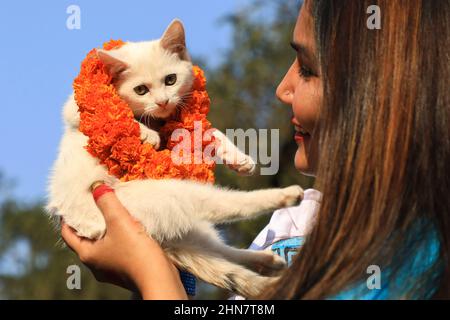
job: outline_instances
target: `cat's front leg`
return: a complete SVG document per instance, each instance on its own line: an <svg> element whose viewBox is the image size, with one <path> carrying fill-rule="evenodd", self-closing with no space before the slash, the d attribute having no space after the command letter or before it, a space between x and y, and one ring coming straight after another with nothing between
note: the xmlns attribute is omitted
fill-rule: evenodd
<svg viewBox="0 0 450 320"><path fill-rule="evenodd" d="M238 174L245 175L251 175L255 172L256 164L254 160L249 156L244 153L235 146L233 142L228 139L221 131L215 129L212 134L215 138L217 142L216 152L216 156L220 158L226 166L237 172Z"/></svg>
<svg viewBox="0 0 450 320"><path fill-rule="evenodd" d="M158 132L149 128L143 124L139 122L138 121L140 128L140 137L142 142L146 142L151 144L156 150L159 149L161 140L159 135Z"/></svg>
<svg viewBox="0 0 450 320"><path fill-rule="evenodd" d="M205 186L202 194L207 194L207 197L203 196L203 201L196 201L202 205L197 208L196 215L214 224L228 222L245 219L250 219L262 214L272 212L277 209L296 205L303 199L304 191L300 186L295 185L289 187L257 190L248 192L228 190L217 188L211 188L207 191Z"/></svg>

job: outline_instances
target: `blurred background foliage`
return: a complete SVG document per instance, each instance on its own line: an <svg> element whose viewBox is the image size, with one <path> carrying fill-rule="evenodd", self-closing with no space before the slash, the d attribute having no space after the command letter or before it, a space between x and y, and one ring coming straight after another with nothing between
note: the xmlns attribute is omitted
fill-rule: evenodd
<svg viewBox="0 0 450 320"><path fill-rule="evenodd" d="M269 155L274 151L280 155L279 170L276 175L240 177L219 165L216 171L216 182L220 185L246 190L261 188L286 186L292 184L299 184L305 188L311 187L313 183L312 179L298 174L293 165L293 156L297 147L292 139L293 129L290 123L292 112L290 108L278 102L275 96L276 87L295 57L289 45L299 8L299 2L291 0L254 0L240 11L223 18L223 22L232 25L233 39L231 47L225 52L223 62L216 67L211 68L193 59L205 69L208 81L208 89L212 102L210 118L214 126L222 130L234 128L279 129L280 141L279 150L269 150ZM81 264L76 255L62 245L58 233L43 211L43 203L23 203L8 196L8 192L13 186L13 182L0 173L0 299L130 299L130 292L114 286L97 282L88 269ZM229 244L242 248L246 248L271 217L265 216L255 220L220 226L221 232ZM197 299L217 299L229 297L229 293L204 283L199 283ZM66 271L68 266L75 264L81 267L81 290L67 290L66 282L69 275Z"/></svg>

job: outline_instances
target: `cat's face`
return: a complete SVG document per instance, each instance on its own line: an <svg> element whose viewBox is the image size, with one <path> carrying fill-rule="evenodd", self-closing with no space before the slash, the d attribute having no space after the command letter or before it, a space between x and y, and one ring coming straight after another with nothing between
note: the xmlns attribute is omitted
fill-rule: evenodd
<svg viewBox="0 0 450 320"><path fill-rule="evenodd" d="M119 49L108 51L98 50L98 56L108 68L110 73L114 78L113 82L120 96L129 104L136 118L144 122L146 117L164 119L171 115L178 107L182 107L183 101L190 95L193 78L192 65L186 49L184 31L181 21L175 20L169 26L161 39L152 41L135 43L129 42Z"/></svg>

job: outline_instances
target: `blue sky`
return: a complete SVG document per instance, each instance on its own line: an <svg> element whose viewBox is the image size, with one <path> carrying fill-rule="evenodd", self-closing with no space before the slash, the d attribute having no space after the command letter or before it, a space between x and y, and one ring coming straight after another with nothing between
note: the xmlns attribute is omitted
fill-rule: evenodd
<svg viewBox="0 0 450 320"><path fill-rule="evenodd" d="M78 73L80 63L88 51L110 39L137 40L146 40L158 38L172 19L178 17L185 23L188 47L193 56L202 56L212 65L217 64L223 56L223 50L229 47L231 39L231 29L219 21L222 16L237 10L248 2L244 0L205 0L185 1L181 0L159 1L139 1L135 0L119 1L92 0L72 1L10 1L0 1L0 32L2 44L0 51L0 93L1 97L0 134L1 150L0 157L0 169L7 177L15 180L17 185L9 194L25 201L34 201L44 197L48 173L56 156L58 145L62 134L61 107L70 93L73 79ZM66 26L66 21L69 16L65 10L71 5L79 5L81 12L81 30L69 30Z"/></svg>

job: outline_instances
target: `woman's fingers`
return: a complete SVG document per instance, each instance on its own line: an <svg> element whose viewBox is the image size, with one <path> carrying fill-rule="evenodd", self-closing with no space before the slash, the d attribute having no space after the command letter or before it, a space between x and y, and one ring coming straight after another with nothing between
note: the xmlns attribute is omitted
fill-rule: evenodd
<svg viewBox="0 0 450 320"><path fill-rule="evenodd" d="M115 194L113 189L105 184L100 182L95 182L91 187L94 199L98 207L103 214L107 225L111 222L118 219L124 215L128 215L128 211L126 209L121 203Z"/></svg>
<svg viewBox="0 0 450 320"><path fill-rule="evenodd" d="M124 214L129 214L126 210L122 205L115 194L115 193L111 192L101 196L96 202L97 206L103 214L106 222L106 225L109 226L111 222L119 219Z"/></svg>

